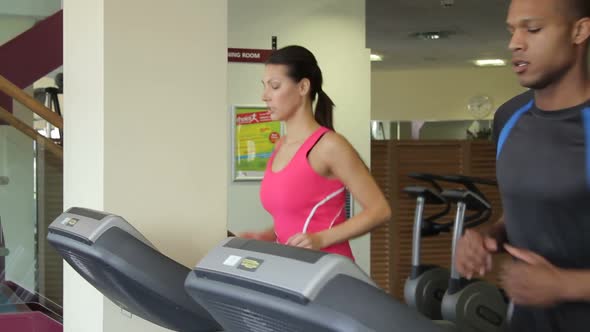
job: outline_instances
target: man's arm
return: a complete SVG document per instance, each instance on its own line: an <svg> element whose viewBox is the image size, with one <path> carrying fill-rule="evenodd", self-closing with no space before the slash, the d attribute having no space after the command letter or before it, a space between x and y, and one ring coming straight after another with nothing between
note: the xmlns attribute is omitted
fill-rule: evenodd
<svg viewBox="0 0 590 332"><path fill-rule="evenodd" d="M540 255L524 249L505 245L506 252L519 260L518 262L507 262L503 267L500 277L503 287L515 304L538 306L550 306L562 302L590 302L590 270L563 269L553 265Z"/></svg>
<svg viewBox="0 0 590 332"><path fill-rule="evenodd" d="M590 270L562 270L564 294L564 299L567 301L575 301L590 302Z"/></svg>
<svg viewBox="0 0 590 332"><path fill-rule="evenodd" d="M503 246L507 240L503 215L492 225L485 231L477 230L467 229L457 245L455 266L459 273L469 279L478 274L482 276L491 271L493 262L492 255L503 250Z"/></svg>
<svg viewBox="0 0 590 332"><path fill-rule="evenodd" d="M484 234L494 239L497 247L495 251L503 251L503 244L507 242L507 237L504 219L504 213L493 225L492 224ZM492 249L491 247L487 249Z"/></svg>

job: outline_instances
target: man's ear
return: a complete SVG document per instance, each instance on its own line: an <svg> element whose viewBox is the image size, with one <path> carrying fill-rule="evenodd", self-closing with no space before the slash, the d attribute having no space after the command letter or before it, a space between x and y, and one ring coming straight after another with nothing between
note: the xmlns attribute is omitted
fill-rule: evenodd
<svg viewBox="0 0 590 332"><path fill-rule="evenodd" d="M582 44L587 41L590 37L590 18L586 17L579 19L575 24L573 32L573 39L574 43L578 45Z"/></svg>

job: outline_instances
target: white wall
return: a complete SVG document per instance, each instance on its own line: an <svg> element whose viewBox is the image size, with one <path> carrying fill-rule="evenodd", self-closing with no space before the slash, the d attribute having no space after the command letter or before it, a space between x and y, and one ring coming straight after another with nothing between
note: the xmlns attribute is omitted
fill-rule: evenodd
<svg viewBox="0 0 590 332"><path fill-rule="evenodd" d="M10 126L0 126L0 176L7 176L10 182L6 185L0 185L0 215L4 232L6 244L10 251L9 255L6 259L7 280L11 280L32 291L35 291L35 243L34 232L36 221L36 208L33 191L34 187L34 161L33 140L19 131ZM19 103L15 102L13 107L14 115L29 125L32 125L33 113ZM31 93L31 88L26 90Z"/></svg>
<svg viewBox="0 0 590 332"><path fill-rule="evenodd" d="M370 113L370 71L369 52L365 47L365 1L351 0L304 0L295 2L262 0L229 0L229 47L271 49L271 36L278 36L278 48L293 44L299 44L308 48L314 53L324 74L324 89L336 104L334 116L336 129L348 138L368 165L370 160L370 133L369 129ZM228 228L234 232L262 229L272 224L272 219L261 206L259 198L259 183L232 183L229 187L229 211ZM261 100L261 80L264 68L262 64L229 63L228 85L229 87L229 104L250 104L265 105ZM369 270L369 247L368 236L353 242L357 262L365 269Z"/></svg>
<svg viewBox="0 0 590 332"><path fill-rule="evenodd" d="M221 147L229 144L227 124L229 117L223 110L226 106L227 65L225 60L227 55L227 28L225 23L227 8L223 1L210 0L166 2L137 0L115 1L105 2L105 171L105 206L130 218L140 219L140 228L161 250L191 268L217 241L215 234L225 237L228 154ZM142 15L136 15L139 7L151 7L142 11ZM129 17L134 17L133 24L129 24Z"/></svg>
<svg viewBox="0 0 590 332"><path fill-rule="evenodd" d="M0 3L0 16L18 16L41 17L46 17L56 12L61 9L61 0L2 0Z"/></svg>
<svg viewBox="0 0 590 332"><path fill-rule="evenodd" d="M69 110L65 117L64 207L81 206L120 214L137 228L165 254L191 268L211 247L225 236L227 213L227 153L228 137L226 105L227 91L227 2L222 0L176 1L170 2L135 0L68 0L64 6L64 108ZM68 267L64 272L64 315L66 332L125 331L160 331L164 330L137 317L129 318Z"/></svg>
<svg viewBox="0 0 590 332"><path fill-rule="evenodd" d="M36 20L30 17L14 16L0 16L0 45L3 44L29 29L35 24Z"/></svg>
<svg viewBox="0 0 590 332"><path fill-rule="evenodd" d="M468 99L474 95L484 94L491 97L496 108L506 101L524 90L519 84L510 67L486 68L457 68L442 68L414 69L383 71L373 71L371 79L371 101L372 105L371 119L378 120L451 120L472 119L467 110Z"/></svg>
<svg viewBox="0 0 590 332"><path fill-rule="evenodd" d="M0 46L20 34L31 28L37 22L48 16L53 14L61 9L61 0L2 0L0 3Z"/></svg>

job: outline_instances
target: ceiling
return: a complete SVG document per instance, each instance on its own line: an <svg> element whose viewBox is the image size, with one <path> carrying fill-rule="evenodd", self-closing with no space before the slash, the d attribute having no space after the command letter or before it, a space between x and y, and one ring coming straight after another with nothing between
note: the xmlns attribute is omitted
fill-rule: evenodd
<svg viewBox="0 0 590 332"><path fill-rule="evenodd" d="M372 62L374 69L412 68L434 66L472 66L472 60L480 58L508 58L507 45L509 36L504 23L509 0L366 0L366 22L367 46L372 52L383 56L383 62ZM34 14L31 10L28 15L39 15L42 10L51 13L57 3L58 10L61 0L2 0L0 7L0 15L9 15L20 8L34 8L38 9ZM453 33L447 38L436 40L422 40L409 36L417 32L431 32L433 31L449 31ZM442 7L441 2L452 3L451 7ZM37 5L22 5L30 2ZM12 13L5 8L12 8Z"/></svg>
<svg viewBox="0 0 590 332"><path fill-rule="evenodd" d="M506 29L505 21L509 0L366 0L366 24L367 46L372 52L383 56L383 62L372 62L373 69L416 68L434 66L473 66L472 60L483 58L498 58L509 59L509 53L507 49L509 35ZM410 35L419 32L431 32L434 31L450 31L449 37L436 40L423 40ZM443 7L442 2L453 3L451 7Z"/></svg>

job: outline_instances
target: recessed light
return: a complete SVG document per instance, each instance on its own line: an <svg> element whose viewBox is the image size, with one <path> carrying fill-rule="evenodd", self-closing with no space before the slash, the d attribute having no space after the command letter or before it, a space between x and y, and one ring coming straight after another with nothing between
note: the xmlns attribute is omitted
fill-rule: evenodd
<svg viewBox="0 0 590 332"><path fill-rule="evenodd" d="M504 66L506 65L506 61L501 59L479 59L474 61L477 66L483 67L490 66Z"/></svg>
<svg viewBox="0 0 590 332"><path fill-rule="evenodd" d="M370 54L370 60L373 61L383 61L382 56L375 54Z"/></svg>
<svg viewBox="0 0 590 332"><path fill-rule="evenodd" d="M434 31L418 32L410 34L410 37L415 39L428 40L433 40L446 39L455 34L455 32L453 31L448 30L444 30L442 31Z"/></svg>

